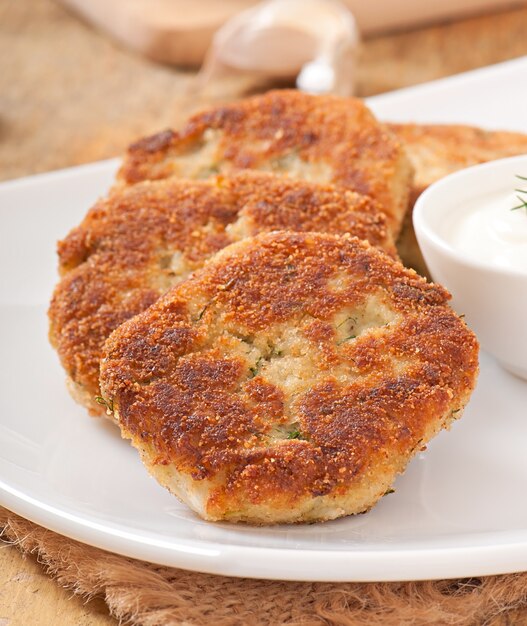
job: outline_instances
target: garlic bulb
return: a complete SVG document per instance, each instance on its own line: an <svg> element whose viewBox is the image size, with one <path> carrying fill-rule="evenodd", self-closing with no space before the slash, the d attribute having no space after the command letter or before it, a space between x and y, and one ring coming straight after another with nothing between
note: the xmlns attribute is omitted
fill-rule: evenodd
<svg viewBox="0 0 527 626"><path fill-rule="evenodd" d="M268 0L238 14L217 31L198 78L202 86L226 74L238 72L250 73L271 78L296 78L298 89L319 93L331 92L341 95L352 95L354 87L354 72L359 39L359 34L353 14L339 0Z"/></svg>

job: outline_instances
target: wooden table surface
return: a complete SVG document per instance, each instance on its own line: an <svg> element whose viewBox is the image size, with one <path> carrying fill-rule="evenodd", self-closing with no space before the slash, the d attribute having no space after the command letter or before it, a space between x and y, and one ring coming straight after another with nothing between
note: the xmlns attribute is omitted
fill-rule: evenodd
<svg viewBox="0 0 527 626"><path fill-rule="evenodd" d="M0 179L8 179L109 157L120 153L137 136L177 124L191 112L205 103L231 97L240 84L230 83L198 100L186 95L194 74L149 62L113 43L50 0L0 0ZM358 79L358 95L365 96L431 80L527 54L527 9L525 5L502 12L369 39L364 44ZM3 545L0 549L0 626L53 625L100 625L114 623L101 599L85 603L53 582L33 557L22 557L15 547Z"/></svg>

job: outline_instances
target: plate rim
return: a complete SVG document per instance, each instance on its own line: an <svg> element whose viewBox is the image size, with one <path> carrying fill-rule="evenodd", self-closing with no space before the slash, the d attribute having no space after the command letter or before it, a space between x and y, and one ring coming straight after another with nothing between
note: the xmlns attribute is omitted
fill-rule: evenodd
<svg viewBox="0 0 527 626"><path fill-rule="evenodd" d="M483 532L478 534L484 539L507 534L515 539L507 542L482 543L470 546L399 549L382 548L378 549L311 550L304 548L270 548L259 546L220 544L207 540L194 541L182 540L178 543L149 539L129 531L120 531L96 522L89 522L78 515L74 515L22 493L0 480L0 494L4 496L0 504L16 514L57 533L96 548L156 564L210 574L244 578L309 582L385 582L452 579L513 573L523 571L527 562L527 530ZM295 553L294 568L277 570L275 563L284 557L284 553ZM408 574L402 573L401 562L410 559L412 563ZM73 524L66 528L59 523L64 519ZM367 574L383 569L382 579L376 574ZM332 570L326 570L330 560ZM300 568L306 575L297 573ZM353 566L350 571L350 558Z"/></svg>

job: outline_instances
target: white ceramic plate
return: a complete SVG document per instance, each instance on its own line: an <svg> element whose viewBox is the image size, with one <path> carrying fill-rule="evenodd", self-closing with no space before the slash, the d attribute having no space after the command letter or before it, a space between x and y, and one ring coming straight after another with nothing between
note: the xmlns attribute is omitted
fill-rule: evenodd
<svg viewBox="0 0 527 626"><path fill-rule="evenodd" d="M448 433L441 433L396 483L396 493L385 497L369 514L312 526L256 528L202 522L146 474L135 452L108 422L91 418L68 397L59 363L47 340L47 303L56 278L55 241L79 221L89 206L108 188L117 164L112 161L7 183L0 188L0 503L41 525L93 545L154 562L218 574L297 580L350 581L424 579L505 573L527 569L527 504L524 497L527 480L527 384L501 370L490 357L483 355L478 387L462 420ZM450 93L458 108L458 122L469 121L473 112L465 108L478 88L487 98L477 102L489 111L486 120L478 118L479 124L527 129L525 97L516 119L502 119L498 113L527 75L527 61L477 73L478 79L443 81L439 87L426 86L371 100L373 107L387 119L421 118L428 106L428 120L442 120L438 94ZM498 90L492 87L506 72L508 79ZM465 83L469 85L467 98L462 90Z"/></svg>

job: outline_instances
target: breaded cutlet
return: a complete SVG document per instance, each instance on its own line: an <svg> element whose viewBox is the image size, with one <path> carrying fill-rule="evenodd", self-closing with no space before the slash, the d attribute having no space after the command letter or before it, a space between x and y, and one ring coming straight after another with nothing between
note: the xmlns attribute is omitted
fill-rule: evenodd
<svg viewBox="0 0 527 626"><path fill-rule="evenodd" d="M312 95L292 90L279 90L210 109L192 117L180 131L168 130L139 141L130 147L119 175L122 184L134 184L143 180L154 180L174 176L190 179L203 178L240 169L256 169L313 182L332 183L372 197L382 205L394 237L398 234L407 207L412 175L412 168L399 140L377 121L361 100L325 95Z"/></svg>
<svg viewBox="0 0 527 626"><path fill-rule="evenodd" d="M415 175L411 198L411 206L426 187L451 173L470 166L493 160L527 153L527 135L515 132L501 131L490 131L468 126L451 125L388 124L389 129L401 139L415 170ZM427 276L427 269L419 249L412 224L412 209L407 212L397 244L403 263L414 268L422 274Z"/></svg>
<svg viewBox="0 0 527 626"><path fill-rule="evenodd" d="M96 414L104 414L105 406L99 404L99 361L103 342L119 324L148 307L166 290L198 268L212 255L230 243L261 232L284 229L297 231L316 230L340 234L351 233L369 241L395 257L396 252L384 215L373 200L349 191L343 193L331 187L276 177L270 174L246 171L230 177L217 177L204 181L184 181L173 179L142 183L116 191L108 198L97 203L82 222L58 246L61 280L55 290L49 311L51 343L58 351L73 397Z"/></svg>
<svg viewBox="0 0 527 626"><path fill-rule="evenodd" d="M146 467L158 481L205 519L262 524L323 521L368 510L388 491L395 478L436 433L460 415L474 387L478 368L478 343L474 335L448 305L449 294L358 238L315 233L277 232L246 239L222 250L200 270L165 294L151 308L120 326L107 340L101 365L101 393L118 421L122 433L137 448Z"/></svg>

